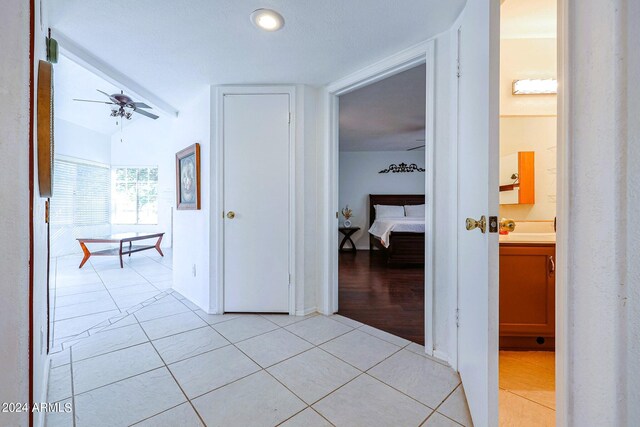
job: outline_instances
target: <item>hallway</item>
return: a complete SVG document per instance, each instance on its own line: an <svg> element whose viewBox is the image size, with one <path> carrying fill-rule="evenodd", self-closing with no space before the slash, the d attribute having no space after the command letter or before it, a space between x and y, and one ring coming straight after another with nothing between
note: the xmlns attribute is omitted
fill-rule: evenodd
<svg viewBox="0 0 640 427"><path fill-rule="evenodd" d="M247 425L326 426L388 425L393 426L470 426L471 422L459 376L451 369L425 356L423 347L398 337L338 315L330 316L312 315L304 317L281 315L208 315L175 292L168 290L159 299L52 357L48 402L72 403L73 413L48 413L46 426L125 426L133 424L155 426Z"/></svg>
<svg viewBox="0 0 640 427"><path fill-rule="evenodd" d="M69 255L51 259L50 303L51 307L50 319L51 325L52 351L56 352L61 348L60 344L104 321L119 315L139 303L155 296L172 287L172 248L165 248L163 257L154 251L141 252L124 258L124 268L120 268L117 257L91 257L81 269L77 268L83 255Z"/></svg>

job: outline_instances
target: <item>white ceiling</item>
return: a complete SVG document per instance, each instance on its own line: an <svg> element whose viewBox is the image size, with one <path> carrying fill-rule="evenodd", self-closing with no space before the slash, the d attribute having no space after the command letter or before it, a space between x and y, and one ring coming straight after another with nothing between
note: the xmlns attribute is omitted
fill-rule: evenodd
<svg viewBox="0 0 640 427"><path fill-rule="evenodd" d="M426 65L421 65L339 97L339 129L340 151L404 151L424 144L425 135Z"/></svg>
<svg viewBox="0 0 640 427"><path fill-rule="evenodd" d="M505 0L501 7L501 38L506 39L541 38L556 38L557 30L557 0Z"/></svg>
<svg viewBox="0 0 640 427"><path fill-rule="evenodd" d="M184 107L196 93L208 85L227 84L298 83L320 86L353 72L379 59L422 41L450 27L464 6L466 0L405 0L401 2L385 0L207 0L175 1L145 0L50 0L50 26L176 108ZM278 32L270 33L258 30L249 21L249 14L256 8L273 8L285 17L285 27Z"/></svg>
<svg viewBox="0 0 640 427"><path fill-rule="evenodd" d="M64 56L60 55L59 60L54 69L54 86L55 90L54 105L56 117L86 128L108 135L112 134L119 130L114 117L110 117L110 109L108 105L104 104L73 101L73 99L82 99L108 101L106 97L95 89L99 89L110 94L119 93L120 89L107 82ZM139 115L134 115L131 120L124 123L125 127L128 122L139 119Z"/></svg>

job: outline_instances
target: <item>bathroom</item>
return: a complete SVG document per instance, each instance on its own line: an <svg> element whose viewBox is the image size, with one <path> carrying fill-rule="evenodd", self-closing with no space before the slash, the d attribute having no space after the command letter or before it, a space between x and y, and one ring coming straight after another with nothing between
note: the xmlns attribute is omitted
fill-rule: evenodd
<svg viewBox="0 0 640 427"><path fill-rule="evenodd" d="M556 264L555 241L556 194L557 88L557 0L504 0L501 7L500 110L500 215L501 219L500 252L500 335L499 380L500 425L555 425L555 272Z"/></svg>

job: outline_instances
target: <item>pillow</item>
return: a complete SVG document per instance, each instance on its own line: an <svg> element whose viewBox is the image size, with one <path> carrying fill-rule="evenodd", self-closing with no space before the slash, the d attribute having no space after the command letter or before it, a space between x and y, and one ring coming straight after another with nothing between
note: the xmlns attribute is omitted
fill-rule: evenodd
<svg viewBox="0 0 640 427"><path fill-rule="evenodd" d="M400 218L405 216L404 207L395 205L374 205L376 213L376 219L391 218Z"/></svg>
<svg viewBox="0 0 640 427"><path fill-rule="evenodd" d="M404 208L406 217L417 218L425 218L425 204L421 204L419 205L405 205Z"/></svg>

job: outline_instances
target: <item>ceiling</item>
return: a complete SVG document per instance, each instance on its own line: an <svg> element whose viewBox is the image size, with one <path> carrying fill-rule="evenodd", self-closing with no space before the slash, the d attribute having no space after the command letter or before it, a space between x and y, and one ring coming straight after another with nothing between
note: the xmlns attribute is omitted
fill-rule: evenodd
<svg viewBox="0 0 640 427"><path fill-rule="evenodd" d="M157 96L179 109L189 103L196 93L208 85L230 84L297 83L320 86L338 79L367 65L431 37L449 28L462 10L466 0L404 0L400 3L386 0L296 0L205 0L177 1L139 0L134 2L122 0L50 0L49 14L51 27ZM285 17L285 27L278 32L270 33L258 30L250 23L249 16L256 8L273 8Z"/></svg>
<svg viewBox="0 0 640 427"><path fill-rule="evenodd" d="M103 101L109 101L105 96L97 91L97 88L110 94L119 93L121 90L62 55L60 55L59 60L55 67L54 80L55 94L54 99L55 117L109 136L119 130L119 126L116 126L116 118L110 116L110 108L107 104L77 102L72 99L83 99ZM140 118L136 113L131 120L126 121L124 125Z"/></svg>
<svg viewBox="0 0 640 427"><path fill-rule="evenodd" d="M501 39L542 38L556 38L557 30L557 0L505 0L501 7Z"/></svg>
<svg viewBox="0 0 640 427"><path fill-rule="evenodd" d="M340 151L402 151L424 145L425 131L426 77L426 65L421 65L339 97L339 137Z"/></svg>

